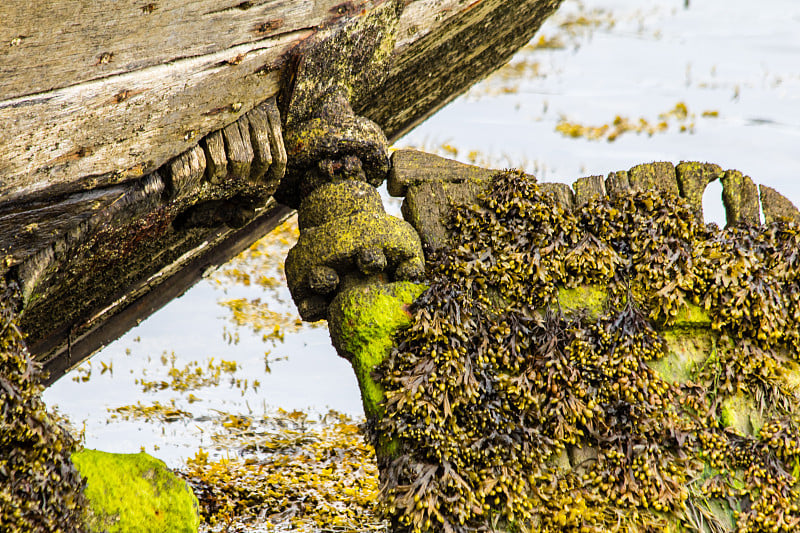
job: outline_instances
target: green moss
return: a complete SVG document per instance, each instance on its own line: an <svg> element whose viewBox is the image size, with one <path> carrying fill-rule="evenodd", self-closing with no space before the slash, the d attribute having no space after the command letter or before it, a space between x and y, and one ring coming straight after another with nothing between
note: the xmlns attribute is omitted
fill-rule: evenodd
<svg viewBox="0 0 800 533"><path fill-rule="evenodd" d="M679 308L677 313L672 319L671 323L672 327L677 328L687 327L688 328L699 328L710 327L712 321L710 315L699 306L688 303Z"/></svg>
<svg viewBox="0 0 800 533"><path fill-rule="evenodd" d="M86 449L72 455L72 459L81 474L87 481L85 493L90 503L87 524L91 532L123 533L174 532L197 532L199 525L199 508L197 499L185 483L171 472L163 462L144 453L134 454L116 454Z"/></svg>
<svg viewBox="0 0 800 533"><path fill-rule="evenodd" d="M349 360L353 366L361 391L365 414L370 418L382 416L383 389L371 376L372 371L382 362L393 346L393 338L396 331L409 325L411 319L406 307L427 287L423 285L407 282L399 282L385 285L374 285L356 288L340 293L334 300L329 310L329 328L341 355Z"/></svg>
<svg viewBox="0 0 800 533"><path fill-rule="evenodd" d="M562 287L558 289L557 298L562 311L566 314L570 314L580 310L587 311L589 318L595 319L600 317L604 312L608 296L606 291L599 286L593 285L586 285L576 288L566 288Z"/></svg>
<svg viewBox="0 0 800 533"><path fill-rule="evenodd" d="M720 414L720 422L723 427L736 430L742 435L751 436L759 433L764 424L764 419L752 397L741 392L735 395L726 399L721 405Z"/></svg>
<svg viewBox="0 0 800 533"><path fill-rule="evenodd" d="M661 332L667 347L667 354L663 357L649 361L647 365L658 373L665 380L674 384L681 384L686 383L696 375L698 366L702 365L713 351L715 344L715 335L711 332L698 329L671 329Z"/></svg>

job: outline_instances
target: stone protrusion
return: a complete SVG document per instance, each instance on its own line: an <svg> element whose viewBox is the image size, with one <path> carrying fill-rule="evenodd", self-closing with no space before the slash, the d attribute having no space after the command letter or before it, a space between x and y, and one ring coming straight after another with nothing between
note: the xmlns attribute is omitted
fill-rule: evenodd
<svg viewBox="0 0 800 533"><path fill-rule="evenodd" d="M423 257L419 236L407 222L385 214L378 192L370 185L361 181L348 180L321 185L305 198L300 206L300 238L287 255L285 269L289 288L303 320L314 321L326 318L328 305L339 291L369 283L408 279L417 276L422 271Z"/></svg>
<svg viewBox="0 0 800 533"><path fill-rule="evenodd" d="M632 167L628 172L628 178L631 188L637 191L646 191L651 190L675 195L679 196L679 190L676 175L675 166L669 162L652 162L654 163L642 164Z"/></svg>
<svg viewBox="0 0 800 533"><path fill-rule="evenodd" d="M574 195L574 202L576 207L583 205L595 197L603 197L606 195L606 191L603 176L590 176L578 179L573 185Z"/></svg>
<svg viewBox="0 0 800 533"><path fill-rule="evenodd" d="M200 521L198 500L186 483L167 468L163 462L145 453L131 454L120 454L84 449L72 455L72 459L81 475L87 482L85 492L89 503L86 530L91 533L119 533L135 531L143 533L170 532L197 533Z"/></svg>
<svg viewBox="0 0 800 533"><path fill-rule="evenodd" d="M784 196L774 189L764 185L759 185L762 211L764 216L764 223L769 224L779 221L792 221L800 223L800 212L794 204Z"/></svg>
<svg viewBox="0 0 800 533"><path fill-rule="evenodd" d="M699 220L703 220L703 208L702 203L705 190L709 183L715 181L724 175L722 169L717 165L709 163L689 162L682 162L676 166L676 174L680 195L689 203L696 214Z"/></svg>
<svg viewBox="0 0 800 533"><path fill-rule="evenodd" d="M359 271L365 275L369 276L381 273L387 267L387 259L381 249L370 249L364 248L359 251L356 261Z"/></svg>
<svg viewBox="0 0 800 533"><path fill-rule="evenodd" d="M741 222L755 224L760 224L760 210L758 188L751 178L735 170L728 170L721 179L723 190L722 196L726 214L726 226L732 226Z"/></svg>
<svg viewBox="0 0 800 533"><path fill-rule="evenodd" d="M475 182L480 183L487 182L498 171L462 163L421 151L409 149L402 149L394 152L391 156L392 166L387 183L387 189L390 195L397 197L406 196L409 187L418 186L425 182L439 182L454 183Z"/></svg>
<svg viewBox="0 0 800 533"><path fill-rule="evenodd" d="M414 257L401 263L395 272L395 279L398 281L420 281L424 278L425 272L424 262L419 257Z"/></svg>
<svg viewBox="0 0 800 533"><path fill-rule="evenodd" d="M384 181L389 170L388 142L380 127L368 119L355 115L346 98L338 93L330 96L323 102L317 114L286 134L286 148L290 163L286 177L281 184L276 195L279 200L287 205L297 208L303 199L318 187L328 182L342 180L355 180L365 182L377 187Z"/></svg>

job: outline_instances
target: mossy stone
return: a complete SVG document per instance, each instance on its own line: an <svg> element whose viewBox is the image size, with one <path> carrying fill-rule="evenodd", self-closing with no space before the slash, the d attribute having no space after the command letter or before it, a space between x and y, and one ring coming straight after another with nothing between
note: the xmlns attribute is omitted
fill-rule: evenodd
<svg viewBox="0 0 800 533"><path fill-rule="evenodd" d="M608 296L606 291L599 286L589 285L573 288L568 288L562 287L558 289L558 302L563 312L569 315L579 311L586 312L590 318L596 319L603 314Z"/></svg>
<svg viewBox="0 0 800 533"><path fill-rule="evenodd" d="M764 423L763 417L759 411L752 397L741 392L726 399L722 404L720 414L720 422L723 427L733 429L745 436L757 435Z"/></svg>
<svg viewBox="0 0 800 533"><path fill-rule="evenodd" d="M371 376L372 371L387 356L393 345L394 335L400 328L406 327L410 324L411 318L406 308L420 294L425 290L426 286L409 282L398 282L389 284L374 284L343 291L335 298L329 308L328 325L333 343L340 355L351 362L360 387L365 414L370 419L382 416L383 389Z"/></svg>
<svg viewBox="0 0 800 533"><path fill-rule="evenodd" d="M72 455L72 459L81 476L87 480L85 493L89 501L87 525L89 532L124 533L160 533L166 531L174 533L195 532L199 530L199 502L186 483L169 470L163 462L145 453L131 454L118 454L85 449Z"/></svg>

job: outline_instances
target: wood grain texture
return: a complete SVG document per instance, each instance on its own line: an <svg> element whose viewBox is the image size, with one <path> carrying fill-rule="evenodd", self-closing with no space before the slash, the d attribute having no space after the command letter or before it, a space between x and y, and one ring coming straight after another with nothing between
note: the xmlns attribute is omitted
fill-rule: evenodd
<svg viewBox="0 0 800 533"><path fill-rule="evenodd" d="M250 181L257 183L262 180L272 163L272 156L270 144L270 137L269 120L264 111L259 107L255 107L248 115L250 139L254 156L251 168Z"/></svg>
<svg viewBox="0 0 800 533"><path fill-rule="evenodd" d="M0 194L6 201L47 189L49 194L62 190L89 189L135 178L155 170L168 160L192 147L204 135L234 121L266 98L277 93L280 83L280 65L287 51L310 31L237 47L221 53L184 60L49 93L45 96L28 97L0 103L0 122L6 126L0 132ZM239 64L231 65L224 61L232 54L245 56Z"/></svg>
<svg viewBox="0 0 800 533"><path fill-rule="evenodd" d="M258 103L278 93L289 52L319 29L305 29L287 33L292 27L284 23L278 35L227 47L238 40L222 36L201 38L215 44L172 55L170 62L147 65L147 61L131 63L129 72L104 71L101 78L28 96L0 99L0 176L0 199L14 201L24 197L70 193L126 181L147 174L194 145L203 135L232 123ZM407 3L399 24L405 33L396 44L390 78L383 90L363 96L354 108L380 124L393 139L500 65L531 36L560 0L528 0L513 3L491 0L468 3L456 0L418 0ZM37 34L12 17L34 20L57 16L58 10L45 11L45 6L72 4L61 0L47 0L26 12L20 0L13 0L0 6L0 18L5 21L0 38L13 40L16 46L0 46L0 68L11 68L11 56L32 45L23 55L40 62L46 54ZM182 5L185 18L207 2L169 1L160 3L153 13L143 13L140 5L136 17L152 18L161 11L165 30L151 38L139 18L133 19L138 37L154 49L167 47L162 40L195 40L195 25L167 24L168 14ZM330 20L368 8L374 3L317 1L296 3L306 7L307 27L319 20ZM221 11L208 17L233 17L237 32L243 16L250 17L258 9L284 6L284 2L262 2L246 10L233 7L240 4L217 4ZM0 94L11 95L9 74L1 71ZM123 57L119 51L106 63L101 61L97 68L109 68ZM114 27L115 17L97 15L91 26L102 20ZM31 79L60 78L52 72ZM119 8L118 17L125 19L128 8ZM29 36L16 42L11 33ZM65 21L77 15L63 14L58 16ZM149 57L143 52L135 57Z"/></svg>
<svg viewBox="0 0 800 533"><path fill-rule="evenodd" d="M406 34L399 37L389 78L380 93L353 104L354 111L380 124L390 141L394 141L477 82L507 62L515 52L530 40L546 18L560 5L561 0L481 0L472 2L422 0L408 4L399 21L400 32L405 27ZM428 33L419 30L414 38L408 34L408 28L416 27L422 28L433 23L435 30ZM439 21L425 7L434 8L439 5Z"/></svg>
<svg viewBox="0 0 800 533"><path fill-rule="evenodd" d="M249 179L252 160L254 156L252 148L249 141L249 125L244 116L234 123L227 126L222 130L228 161L228 175L234 179L241 181Z"/></svg>
<svg viewBox="0 0 800 533"><path fill-rule="evenodd" d="M117 0L76 1L72 0L4 0L0 7L0 100L40 93L138 70L190 57L210 55L273 36L328 24L341 17L341 0L146 0L121 2ZM239 54L231 52L225 60L235 64ZM368 8L369 2L352 2Z"/></svg>
<svg viewBox="0 0 800 533"><path fill-rule="evenodd" d="M210 133L201 140L200 144L204 150L206 158L206 179L212 183L219 183L227 174L227 157L225 151L222 130L218 130Z"/></svg>

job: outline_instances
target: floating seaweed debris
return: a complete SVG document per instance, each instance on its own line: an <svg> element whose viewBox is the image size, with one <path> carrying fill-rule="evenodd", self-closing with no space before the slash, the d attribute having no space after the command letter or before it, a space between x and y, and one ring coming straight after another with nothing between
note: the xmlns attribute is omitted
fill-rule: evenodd
<svg viewBox="0 0 800 533"><path fill-rule="evenodd" d="M381 459L383 507L398 530L457 532L528 528L541 532L662 531L794 531L800 523L800 430L797 355L800 351L800 260L797 253L800 227L780 221L763 227L741 224L723 230L700 222L689 205L677 198L653 192L624 193L595 199L573 212L567 212L523 173L500 172L476 205L455 207L448 226L454 245L428 262L430 288L411 306L412 326L398 334L396 346L379 371L386 395L386 415L377 430L397 440L397 454ZM697 337L710 346L699 361L672 362L667 338L678 333ZM566 291L576 292L584 300L577 310L561 308ZM700 327L687 320L687 315L699 317Z"/></svg>
<svg viewBox="0 0 800 533"><path fill-rule="evenodd" d="M695 128L696 114L690 112L684 102L678 102L672 109L659 115L657 122L651 122L642 117L635 121L618 115L609 123L598 126L588 126L569 121L563 115L556 126L556 131L567 137L576 138L585 138L589 140L606 140L611 143L616 140L622 135L629 132L651 136L668 130L670 121L679 123L679 133L694 133ZM715 118L719 117L719 112L714 110L706 110L701 113L702 118Z"/></svg>
<svg viewBox="0 0 800 533"><path fill-rule="evenodd" d="M372 448L365 443L359 426L347 416L332 411L317 421L300 411L279 411L276 415L257 418L247 417L245 422L233 423L231 418L221 414L224 430L215 434L213 439L218 449L239 450L239 455L211 459L209 450L200 449L187 463L182 475L192 487L200 502L203 521L211 531L250 531L255 526L308 531L386 531L388 526L375 513L378 490L377 466Z"/></svg>

